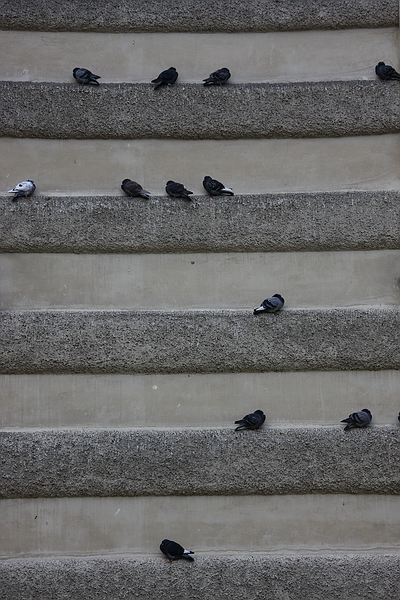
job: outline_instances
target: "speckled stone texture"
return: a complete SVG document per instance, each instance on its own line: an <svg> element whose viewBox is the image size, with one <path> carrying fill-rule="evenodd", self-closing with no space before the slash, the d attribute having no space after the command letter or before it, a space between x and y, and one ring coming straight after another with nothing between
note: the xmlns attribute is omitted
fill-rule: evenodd
<svg viewBox="0 0 400 600"><path fill-rule="evenodd" d="M250 310L146 311L71 311L67 310L25 311L3 311L0 315L0 373L203 373L369 369L400 369L400 310L378 308L356 309L283 310L277 315L266 314L256 315Z"/></svg>
<svg viewBox="0 0 400 600"><path fill-rule="evenodd" d="M334 82L228 85L221 88L182 83L155 91L151 84L102 84L98 88L73 84L0 82L0 95L2 106L0 117L0 133L5 136L63 139L109 138L128 139L151 138L207 139L328 137L393 133L400 131L400 95L398 82L364 81L340 81Z"/></svg>
<svg viewBox="0 0 400 600"><path fill-rule="evenodd" d="M120 197L41 197L37 195L30 199L12 202L9 196L0 198L0 251L5 252L61 252L78 253L149 252L153 253L214 252L259 252L400 249L400 192L327 192L290 194L251 195L209 199L205 196L195 196L190 204L173 200L168 197L153 197L149 201Z"/></svg>
<svg viewBox="0 0 400 600"><path fill-rule="evenodd" d="M202 2L195 0L187 0L183 2L155 0L138 0L122 3L116 0L99 0L88 2L81 0L71 0L61 3L57 0L32 0L27 11L26 0L1 0L0 29L22 29L52 31L158 32L184 31L191 32L217 32L327 29L398 26L399 6L397 0L354 0L350 2L337 0L249 0L245 3L241 0L206 0Z"/></svg>
<svg viewBox="0 0 400 600"><path fill-rule="evenodd" d="M86 429L80 430L0 431L0 497L4 498L167 495L304 494L317 493L400 494L400 481L398 469L400 458L400 428L368 428L345 431L342 425L335 427L271 429L266 426L257 432L247 431L235 432L233 424L231 429L145 429L117 430Z"/></svg>
<svg viewBox="0 0 400 600"><path fill-rule="evenodd" d="M383 554L347 554L338 556L328 554L319 556L293 555L195 556L195 561L190 564L182 560L171 565L165 558L79 558L36 560L20 560L4 561L0 563L0 586L3 600L89 600L128 600L132 599L155 600L194 600L199 598L220 600L236 598L249 600L397 600L400 583L400 562L397 555Z"/></svg>

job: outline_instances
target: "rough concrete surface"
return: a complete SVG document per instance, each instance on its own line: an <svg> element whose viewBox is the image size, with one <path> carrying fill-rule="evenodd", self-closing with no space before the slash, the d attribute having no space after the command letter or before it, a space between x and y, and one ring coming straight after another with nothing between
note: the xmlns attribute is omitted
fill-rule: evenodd
<svg viewBox="0 0 400 600"><path fill-rule="evenodd" d="M1 4L0 29L22 29L48 31L106 31L113 32L158 31L218 32L287 30L306 29L330 29L398 26L399 6L397 0L353 0L349 2L333 0L310 0L306 3L301 0L250 0L244 4L241 0L208 0L202 3L195 0L188 0L184 3L179 2L154 0L137 0L133 3L123 3L115 1L104 0L88 3L81 0L71 0L67 3L61 3L57 0L35 0L31 2L27 11L25 0L3 0Z"/></svg>
<svg viewBox="0 0 400 600"><path fill-rule="evenodd" d="M222 87L180 83L169 89L165 88L154 91L152 84L102 84L99 88L72 84L34 83L26 82L0 82L0 95L3 109L0 116L0 131L3 136L63 139L109 138L128 139L152 138L213 139L311 137L328 137L395 133L400 131L400 98L398 82L364 81L314 82L313 83L233 84Z"/></svg>
<svg viewBox="0 0 400 600"><path fill-rule="evenodd" d="M0 584L4 600L30 600L34 599L49 600L116 600L139 598L145 600L192 600L200 598L222 600L234 597L249 600L356 600L397 600L400 581L400 562L397 554L353 554L335 555L329 554L324 556L284 555L264 556L251 555L196 557L192 564L182 561L171 564L163 557L151 558L114 558L27 560L13 560L0 562Z"/></svg>
<svg viewBox="0 0 400 600"><path fill-rule="evenodd" d="M5 252L69 252L84 253L141 252L162 253L175 252L261 252L341 250L372 250L400 248L400 192L336 192L237 196L211 199L205 196L196 196L190 206L166 197L153 198L148 201L118 197L47 197L35 196L31 199L12 202L9 197L0 197L0 251Z"/></svg>
<svg viewBox="0 0 400 600"><path fill-rule="evenodd" d="M365 309L284 310L277 314L253 315L252 310L146 311L4 311L0 313L1 373L160 373L298 371L317 370L393 369L400 368L400 312L396 309L369 308Z"/></svg>
<svg viewBox="0 0 400 600"><path fill-rule="evenodd" d="M400 432L398 427L357 429L345 432L342 425L337 427L270 429L265 427L258 432L247 431L237 432L232 429L208 429L58 430L2 431L0 435L1 444L0 473L0 497L7 498L96 496L197 495L351 493L400 494L400 481L398 467L400 456Z"/></svg>

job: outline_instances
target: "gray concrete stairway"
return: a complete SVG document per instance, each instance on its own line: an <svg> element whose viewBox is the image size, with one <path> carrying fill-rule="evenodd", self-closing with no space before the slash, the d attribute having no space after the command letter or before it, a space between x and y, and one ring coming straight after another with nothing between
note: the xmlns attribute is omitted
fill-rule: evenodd
<svg viewBox="0 0 400 600"><path fill-rule="evenodd" d="M0 596L5 599L238 598L289 599L398 599L400 587L400 431L398 422L400 374L399 313L400 283L400 84L375 80L374 67L379 59L400 67L398 1L389 0L285 2L250 0L176 4L142 0L132 3L34 1L27 12L24 1L4 1L0 17L1 79L0 151L1 177L0 262L0 466ZM195 563L169 563L157 548L166 536L195 550ZM258 407L268 414L261 431L234 433L233 421ZM344 433L340 420L365 405L374 413L371 427ZM209 199L200 184L207 173L234 187L235 197ZM275 291L286 297L285 309L278 315L253 316L252 308ZM154 92L148 80L173 63L181 74L175 87ZM125 177L136 179L153 193L149 201L125 198L118 186ZM70 76L74 66L85 66L102 76L100 88L79 87ZM5 191L28 176L37 182L36 195L13 203ZM201 80L223 64L232 69L232 81L224 88L203 88ZM164 185L172 177L195 191L192 203L165 197Z"/></svg>

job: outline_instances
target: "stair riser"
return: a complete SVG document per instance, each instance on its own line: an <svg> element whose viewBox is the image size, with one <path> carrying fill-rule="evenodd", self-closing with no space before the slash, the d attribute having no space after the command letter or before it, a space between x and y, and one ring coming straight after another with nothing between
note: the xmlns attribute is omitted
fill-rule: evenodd
<svg viewBox="0 0 400 600"><path fill-rule="evenodd" d="M61 430L1 431L1 459L5 465L0 493L2 498L109 496L234 495L258 494L263 495L286 494L338 493L361 494L400 494L398 463L400 459L399 427L359 429L345 432L342 425L337 427L280 429L276 428L264 428L258 432L248 431L235 432L232 427L228 429L199 429Z"/></svg>
<svg viewBox="0 0 400 600"><path fill-rule="evenodd" d="M400 367L400 312L396 310L362 309L332 309L328 310L286 310L277 315L253 315L251 311L43 311L5 311L0 314L0 339L4 340L1 373L178 373L255 372L274 371L396 369Z"/></svg>
<svg viewBox="0 0 400 600"><path fill-rule="evenodd" d="M233 421L250 411L260 408L267 414L266 427L283 424L299 426L336 425L351 412L368 406L373 414L373 425L398 425L397 416L400 409L398 394L400 387L400 371L368 371L285 373L241 373L195 375L0 375L0 426L17 428L32 427L221 427L233 427Z"/></svg>
<svg viewBox="0 0 400 600"><path fill-rule="evenodd" d="M354 495L319 495L217 497L119 498L73 498L0 501L3 523L0 535L0 557L5 558L18 558L69 555L78 556L114 553L121 553L158 555L160 542L166 537L180 542L200 555L218 550L219 554L234 552L350 552L400 552L398 515L400 508L400 496Z"/></svg>
<svg viewBox="0 0 400 600"><path fill-rule="evenodd" d="M148 600L186 600L190 598L204 598L208 600L219 600L237 597L247 600L269 597L283 599L309 600L312 589L312 600L335 600L340 597L355 600L386 600L397 597L400 571L398 554L353 554L318 556L257 556L251 555L199 557L189 566L185 560L172 565L162 557L152 558L107 558L50 560L4 561L0 562L0 580L5 600L30 600L35 597L44 600L71 600L86 600L89 592L92 599L106 599L140 598Z"/></svg>
<svg viewBox="0 0 400 600"><path fill-rule="evenodd" d="M165 196L147 201L122 197L62 197L52 198L36 196L28 200L22 199L14 203L7 197L0 197L0 250L7 252L67 252L84 253L131 252L164 253L215 252L256 252L400 249L400 192L348 192L285 194L254 196L249 195L210 199L206 195L196 197L190 206Z"/></svg>
<svg viewBox="0 0 400 600"><path fill-rule="evenodd" d="M269 295L278 292L286 299L286 306L292 308L351 307L365 305L398 305L400 296L399 275L400 251L363 252L236 254L132 255L0 254L0 275L4 291L0 297L0 308L9 310L58 308L97 309L144 309L165 310L201 308L227 308L251 310Z"/></svg>
<svg viewBox="0 0 400 600"><path fill-rule="evenodd" d="M1 182L4 192L23 179L29 178L35 180L38 194L99 195L114 195L120 191L121 181L127 177L137 180L154 195L166 196L165 185L169 179L183 183L196 194L206 194L201 182L208 173L235 190L236 194L341 190L400 190L400 134L323 139L228 140L224 141L202 140L195 141L185 140L47 140L0 138L0 161L8 179ZM192 206L184 200L177 200L183 211L192 210Z"/></svg>

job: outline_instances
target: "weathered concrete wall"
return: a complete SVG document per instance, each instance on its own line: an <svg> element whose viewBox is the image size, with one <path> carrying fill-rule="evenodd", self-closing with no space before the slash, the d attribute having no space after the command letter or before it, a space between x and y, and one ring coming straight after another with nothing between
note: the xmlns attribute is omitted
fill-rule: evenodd
<svg viewBox="0 0 400 600"><path fill-rule="evenodd" d="M370 428L345 432L342 425L336 427L279 429L264 428L258 432L247 431L237 432L233 429L185 429L77 430L1 431L1 480L0 497L5 498L94 496L199 495L345 493L356 494L400 494L400 479L398 473L400 454L400 431L398 427Z"/></svg>
<svg viewBox="0 0 400 600"><path fill-rule="evenodd" d="M201 85L179 83L170 89L153 90L152 84L105 84L97 88L72 84L0 82L0 95L3 109L0 116L0 129L3 136L66 139L106 138L133 139L147 138L214 139L309 137L329 137L396 133L400 131L400 96L398 82L385 83L380 81L325 82L310 83L249 84L205 87Z"/></svg>
<svg viewBox="0 0 400 600"><path fill-rule="evenodd" d="M400 581L400 563L396 555L357 554L337 555L326 554L318 556L297 555L293 556L225 556L197 557L192 565L182 561L170 565L164 558L109 558L14 561L4 561L0 563L0 583L3 593L4 600L30 600L35 597L44 600L69 600L72 596L76 600L110 600L138 598L156 600L192 600L199 598L222 600L236 597L246 600L268 600L281 598L288 600L385 600L397 598Z"/></svg>
<svg viewBox="0 0 400 600"><path fill-rule="evenodd" d="M365 309L285 310L278 315L253 315L251 311L94 311L13 311L0 313L0 338L2 342L1 373L164 373L294 371L315 370L393 369L400 368L400 311L393 309Z"/></svg>
<svg viewBox="0 0 400 600"><path fill-rule="evenodd" d="M12 202L9 197L0 197L0 248L2 252L74 252L78 253L147 252L157 253L208 252L259 252L400 249L400 192L380 192L337 192L238 196L223 198L194 197L193 203L188 206L167 197L144 200L121 197L47 197L35 196L31 199Z"/></svg>
<svg viewBox="0 0 400 600"><path fill-rule="evenodd" d="M111 2L105 0L89 3L79 0L74 0L62 5L56 0L33 0L28 11L24 0L3 0L0 27L4 29L21 29L55 31L108 31L112 32L153 31L185 31L189 32L204 31L211 32L222 31L229 32L314 29L335 29L369 27L383 27L398 26L399 8L397 0L355 0L339 3L335 0L311 0L306 3L293 0L282 3L271 0L250 0L244 4L241 0L223 0L219 2L208 0L199 4L196 0L189 0L182 5L171 2L160 3L159 0L137 0L134 4Z"/></svg>

